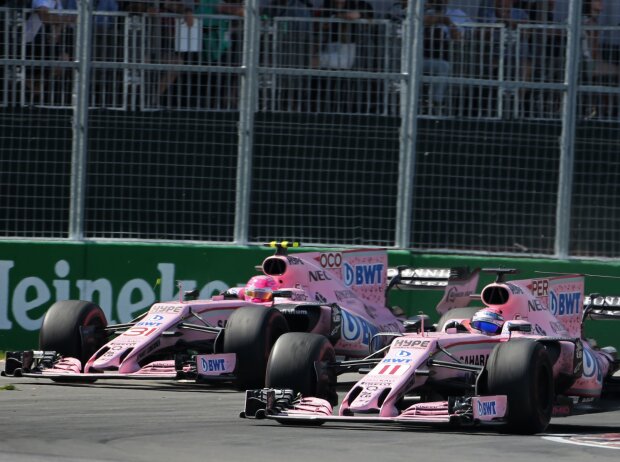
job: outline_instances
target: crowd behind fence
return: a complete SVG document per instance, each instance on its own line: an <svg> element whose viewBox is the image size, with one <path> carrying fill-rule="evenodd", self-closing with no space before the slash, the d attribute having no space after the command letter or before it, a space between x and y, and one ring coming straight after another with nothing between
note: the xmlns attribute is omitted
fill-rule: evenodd
<svg viewBox="0 0 620 462"><path fill-rule="evenodd" d="M490 16L453 8L449 23L445 0L397 2L398 9L339 11L326 8L341 0L325 0L315 9L298 0L286 0L287 8L269 8L249 0L235 9L181 8L193 0L174 2L180 9L151 12L143 8L88 12L99 2L62 0L74 4L40 18L31 8L0 7L0 134L3 143L0 194L7 206L0 209L0 237L173 240L249 243L284 237L325 245L372 245L423 250L512 253L557 256L620 256L620 159L616 156L620 129L620 48L602 39L620 35L620 26L601 21L575 6L560 21L538 10L529 19L514 10L512 19L497 20L495 8L505 4L552 5L552 0L451 0L451 7L472 3L489 6ZM563 1L567 4L594 6L599 0ZM361 5L358 0L345 0L345 5Z"/></svg>
<svg viewBox="0 0 620 462"><path fill-rule="evenodd" d="M94 11L91 58L89 107L135 111L160 110L238 111L244 19L237 16L195 14L193 28L187 28L182 15L165 13L157 15ZM255 49L260 54L257 110L293 112L356 113L391 116L399 115L404 95L402 82L408 57L402 48L403 18L363 19L272 17L262 15L260 22L260 42ZM512 28L502 24L467 22L459 24L459 40L425 40L423 83L418 115L443 118L560 119L564 78L567 28L565 24L524 23ZM70 108L73 103L77 10L50 11L53 16L62 16L66 23L61 29L52 31L49 25L41 24L35 41L31 36L33 10L1 8L2 39L2 106ZM580 72L579 117L615 121L619 119L620 65L618 52L606 54L606 69L599 70L587 45L588 34L620 33L620 27L585 25L583 29L583 42ZM429 34L430 38L444 33L443 28L435 26Z"/></svg>

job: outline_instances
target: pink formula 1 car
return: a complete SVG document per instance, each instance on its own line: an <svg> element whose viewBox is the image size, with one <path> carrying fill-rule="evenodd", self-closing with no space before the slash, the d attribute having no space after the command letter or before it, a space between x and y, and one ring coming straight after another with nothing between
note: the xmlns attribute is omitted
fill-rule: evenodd
<svg viewBox="0 0 620 462"><path fill-rule="evenodd" d="M265 370L272 346L285 332L308 333L325 340L335 352L348 358L363 358L367 356L371 339L379 332L404 332L403 317L386 306L386 288L404 285L445 290L443 310L469 302L467 295L475 289L478 272L466 273L447 270L387 270L387 253L383 250L349 250L337 252L307 252L288 255L286 243L279 243L275 254L265 259L260 267L261 275L253 277L244 288L234 288L208 300L193 300L190 293L180 300L157 303L131 323L108 325L101 307L86 301L59 301L46 312L40 333L39 351L7 352L4 375L15 375L51 379L57 381L94 381L100 379L182 379L202 382L229 381L244 389L264 386Z"/></svg>
<svg viewBox="0 0 620 462"><path fill-rule="evenodd" d="M336 361L338 352L326 338L307 333L288 333L280 337L273 347L267 368L266 378L267 388L247 391L245 409L241 417L266 418L289 424L318 424L329 422L391 423L395 424L446 423L474 424L485 423L505 424L513 433L530 434L544 431L552 416L564 416L580 412L585 402L588 412L595 410L594 402L609 392L619 391L618 377L612 377L620 365L613 347L599 349L581 335L585 318L620 318L620 306L615 298L589 297L584 301L584 278L579 275L504 281L505 275L516 271L497 269L497 280L484 288L479 296L484 306L453 309L444 314L436 326L410 324L409 332L379 334L393 341L361 361ZM337 415L333 415L334 386L339 373L357 371L366 373L342 399Z"/></svg>

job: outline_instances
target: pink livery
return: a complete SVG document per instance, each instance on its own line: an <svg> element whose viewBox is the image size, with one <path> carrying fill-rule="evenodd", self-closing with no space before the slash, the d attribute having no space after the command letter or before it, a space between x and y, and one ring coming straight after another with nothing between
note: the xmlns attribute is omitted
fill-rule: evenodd
<svg viewBox="0 0 620 462"><path fill-rule="evenodd" d="M267 364L273 345L280 336L293 332L313 334L326 339L337 354L350 358L366 358L373 338L383 345L387 344L388 337L375 337L381 332L401 334L406 328L403 316L386 305L386 289L406 285L416 288L439 289L451 294L442 304L448 309L470 301L466 296L475 290L479 274L447 269L388 269L387 251L380 249L360 249L288 253L294 243L270 243L276 253L266 258L259 267L259 275L252 277L244 287L234 287L210 299L198 300L193 292L180 293L179 299L155 303L150 309L129 323L109 325L101 308L90 301L69 300L56 302L46 313L41 330L39 349L22 352L9 352L4 374L53 379L57 381L93 381L101 379L172 379L202 382L225 381L243 389L264 386Z"/></svg>
<svg viewBox="0 0 620 462"><path fill-rule="evenodd" d="M584 277L579 274L506 281L506 275L517 271L504 269L484 270L496 274L496 281L484 287L479 295L468 294L468 299L480 306L441 308L442 316L435 326L405 322L406 331L401 333L383 333L382 338L389 337L389 344L374 351L361 361L338 357L338 351L325 344L324 340L302 333L292 333L280 338L272 350L267 370L267 388L246 391L246 407L242 416L273 419L290 424L317 424L334 421L369 423L447 423L470 424L492 423L506 425L511 432L525 434L543 432L552 417L592 411L592 402L620 390L618 377L612 376L620 367L614 347L598 348L593 340L584 338L582 330L585 319L619 319L620 305L614 297L584 297ZM331 409L337 403L336 376L348 372L356 372L364 374L342 398L335 416Z"/></svg>

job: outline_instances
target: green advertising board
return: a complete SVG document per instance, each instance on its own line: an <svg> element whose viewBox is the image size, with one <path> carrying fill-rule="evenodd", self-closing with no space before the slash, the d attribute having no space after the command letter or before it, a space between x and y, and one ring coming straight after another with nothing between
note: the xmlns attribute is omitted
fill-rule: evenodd
<svg viewBox="0 0 620 462"><path fill-rule="evenodd" d="M256 273L255 266L274 251L263 247L224 246L85 242L81 243L59 242L0 241L0 350L36 348L38 344L38 332L45 312L56 300L81 299L94 301L101 306L110 322L127 322L150 307L154 302L177 299L181 291L199 289L201 298L207 298L233 286L242 285ZM522 277L543 277L552 273L578 273L603 276L586 278L586 293L597 292L608 295L618 295L616 275L620 274L620 262L568 261L462 256L423 255L401 251L389 251L390 266L407 265L422 267L506 267L519 269ZM433 308L443 294L437 291L394 291L390 297L390 304L401 306L409 315L424 311L435 321L438 317ZM589 321L586 328L586 335L597 339L600 345L614 345L620 349L620 321ZM482 282L490 282L493 276L485 275Z"/></svg>
<svg viewBox="0 0 620 462"><path fill-rule="evenodd" d="M207 298L229 287L244 283L256 273L254 269L270 251L262 248L221 247L138 244L76 243L30 243L6 241L0 243L0 349L34 348L37 344L38 332L45 312L54 301L66 299L81 299L93 301L101 305L110 323L129 321L158 301L172 300L179 297L179 291L199 289L201 297Z"/></svg>

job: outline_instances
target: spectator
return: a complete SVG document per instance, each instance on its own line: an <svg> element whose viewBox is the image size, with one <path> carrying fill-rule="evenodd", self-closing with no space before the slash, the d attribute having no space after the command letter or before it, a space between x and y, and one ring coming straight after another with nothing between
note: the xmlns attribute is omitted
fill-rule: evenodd
<svg viewBox="0 0 620 462"><path fill-rule="evenodd" d="M449 77L452 73L452 64L450 61L450 42L453 40L460 40L461 36L461 32L455 23L447 14L447 0L428 0L424 15L424 61L423 70L425 74L442 78ZM431 99L434 106L441 106L444 102L448 88L448 83L439 81L431 84Z"/></svg>
<svg viewBox="0 0 620 462"><path fill-rule="evenodd" d="M243 3L223 0L198 0L197 14L201 15L203 32L202 50L199 62L212 66L232 66L237 67L241 66L242 40L242 22L227 18L217 17L221 15L243 17L245 13ZM201 76L201 81L205 91L207 107L214 109L236 109L238 105L238 76L233 73L222 73L211 70Z"/></svg>
<svg viewBox="0 0 620 462"><path fill-rule="evenodd" d="M566 27L555 20L555 14L556 0L546 0L537 5L529 4L532 9L529 17L536 18L544 27L531 29L529 34L530 42L530 58L532 70L531 79L538 82L563 82L565 75L566 49ZM550 114L556 116L560 114L563 93L557 90L531 89L528 93L529 98L524 102L523 109L530 112L532 116L541 117L546 117Z"/></svg>
<svg viewBox="0 0 620 462"><path fill-rule="evenodd" d="M318 53L317 61L315 63L317 67L332 69L352 69L356 60L357 50L356 37L359 33L352 23L347 22L363 19L370 19L374 16L372 8L368 3L358 0L325 0L323 7L317 16L324 18L337 19L341 21L321 23L322 29L319 40L321 48Z"/></svg>
<svg viewBox="0 0 620 462"><path fill-rule="evenodd" d="M308 0L274 0L263 8L262 13L269 18L293 18L289 21L279 20L273 22L275 45L273 55L268 54L273 60L269 63L275 67L296 68L308 68L313 65L312 36L314 22L310 20L316 11L314 5ZM270 99L270 104L274 104L274 108L287 111L307 109L310 99L311 86L304 83L308 81L304 76L282 75L279 79L279 87L281 91L278 95L276 101Z"/></svg>
<svg viewBox="0 0 620 462"><path fill-rule="evenodd" d="M447 0L428 0L424 12L424 42L423 47L424 55L423 72L428 75L444 78L452 75L451 48L453 41L461 40L466 29L464 25L472 21L465 12L459 9L448 7ZM434 106L440 108L444 103L449 86L447 82L437 81L430 84L430 102ZM387 16L397 21L404 20L408 3L407 0L401 0L394 4Z"/></svg>
<svg viewBox="0 0 620 462"><path fill-rule="evenodd" d="M243 39L243 20L228 19L229 26L230 42L230 60L228 65L240 67L241 62ZM230 16L235 16L242 19L245 15L244 0L222 0L217 9L218 13Z"/></svg>
<svg viewBox="0 0 620 462"><path fill-rule="evenodd" d="M129 0L121 3L121 10L145 17L146 51L146 58L148 63L161 64L169 66L181 65L185 62L175 47L175 15L187 22L193 21L194 0L165 0L161 1L155 0L151 1L145 0ZM147 106L155 109L170 106L172 102L172 89L179 76L179 71L172 69L156 71L157 78L153 89L148 91ZM134 57L139 63L142 59L140 52Z"/></svg>
<svg viewBox="0 0 620 462"><path fill-rule="evenodd" d="M122 60L122 50L118 49L119 44L118 39L120 35L119 28L119 16L113 16L97 14L98 12L109 13L118 13L120 9L117 0L95 0L94 9L94 30L92 48L92 61L108 62ZM119 87L122 83L122 76L120 70L108 69L95 69L92 76L93 94L95 105L106 106L113 106L122 104L122 94ZM68 10L78 10L78 0L67 0L65 5Z"/></svg>
<svg viewBox="0 0 620 462"><path fill-rule="evenodd" d="M229 20L216 18L211 16L225 14L224 9L224 3L220 0L199 0L196 12L202 21L203 33L202 57L207 64L221 64L224 56L230 49L231 45L230 36L230 24Z"/></svg>
<svg viewBox="0 0 620 462"><path fill-rule="evenodd" d="M494 0L493 7L489 8L487 7L481 10L481 19L486 22L497 23L502 23L512 30L516 29L518 24L530 23L529 15L522 9L515 7L515 0Z"/></svg>
<svg viewBox="0 0 620 462"><path fill-rule="evenodd" d="M309 0L273 0L262 9L262 13L269 18L281 17L282 18L294 18L294 21L279 22L279 27L276 32L279 37L277 45L277 66L290 67L309 67L311 63L309 62L311 38L313 23L309 20L315 15L320 13Z"/></svg>
<svg viewBox="0 0 620 462"><path fill-rule="evenodd" d="M620 2L616 1L608 1L604 3L605 7L600 17L599 25L606 26L611 26L614 28L606 31L601 38L602 58L614 63L620 63Z"/></svg>
<svg viewBox="0 0 620 462"><path fill-rule="evenodd" d="M601 12L603 8L602 0L583 0L583 22L584 30L582 40L582 51L586 83L593 85L600 85L617 86L620 82L620 67L603 59L600 41L600 32L592 27L598 26ZM617 102L611 103L609 94L603 93L596 95L592 98L593 104L589 111L589 116L593 117L601 115L608 116L617 110Z"/></svg>
<svg viewBox="0 0 620 462"><path fill-rule="evenodd" d="M515 39L518 25L530 23L531 21L528 15L524 10L515 7L515 0L494 0L494 8L486 10L482 13L487 15L481 19L486 22L505 25L509 32L507 51L507 62L513 71L506 74L513 77L518 77L523 80L530 81L532 74L532 69L529 44L530 38L530 31L523 32L518 43ZM496 34L494 38L495 45L499 45L499 38ZM518 70L516 69L517 59L519 56L520 66ZM519 42L519 49L515 48Z"/></svg>
<svg viewBox="0 0 620 462"><path fill-rule="evenodd" d="M548 27L532 30L530 35L531 43L531 58L534 70L536 70L536 77L545 82L559 82L564 80L563 74L566 49L566 33L564 27L560 27L559 23L555 19L555 4L556 0L547 0L529 15L535 16L540 22Z"/></svg>
<svg viewBox="0 0 620 462"><path fill-rule="evenodd" d="M159 42L155 49L154 59L163 64L174 65L179 65L184 64L184 60L182 56L176 48L175 37L176 18L169 15L176 15L190 27L193 25L193 20L194 0L164 0L160 5L159 10L155 13L159 15L159 40L155 37L155 43ZM164 106L170 106L172 95L171 89L179 77L180 73L175 70L168 70L161 73L153 103L155 108L165 101ZM153 30L157 30L156 26Z"/></svg>
<svg viewBox="0 0 620 462"><path fill-rule="evenodd" d="M602 58L600 36L600 31L588 27L592 27L599 26L600 15L603 7L602 0L583 0L583 24L585 28L583 40L583 55L587 65L590 75L594 77L618 77L618 67Z"/></svg>
<svg viewBox="0 0 620 462"><path fill-rule="evenodd" d="M523 11L526 13L530 21L546 21L546 18L543 17L545 13L544 8L549 9L548 4L555 1L551 0L548 2L545 0L516 0L513 5L514 7Z"/></svg>
<svg viewBox="0 0 620 462"><path fill-rule="evenodd" d="M72 51L72 43L67 41L67 27L75 22L75 15L61 14L57 12L63 11L63 6L60 0L32 0L32 7L34 11L26 22L24 30L24 38L26 45L26 54L28 58L36 61L49 60L62 60L67 61L71 59ZM29 70L26 85L35 97L42 98L44 87L54 79L62 78L61 84L68 83L63 81L67 73L64 68L56 68L50 69L46 67L39 68L35 65L34 69ZM62 85L56 85L57 89Z"/></svg>

